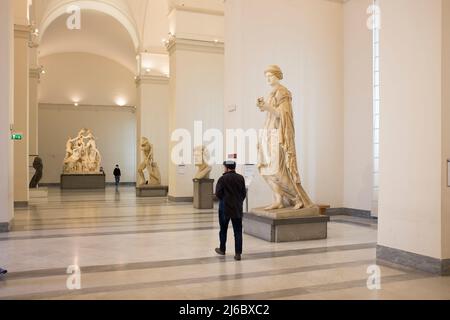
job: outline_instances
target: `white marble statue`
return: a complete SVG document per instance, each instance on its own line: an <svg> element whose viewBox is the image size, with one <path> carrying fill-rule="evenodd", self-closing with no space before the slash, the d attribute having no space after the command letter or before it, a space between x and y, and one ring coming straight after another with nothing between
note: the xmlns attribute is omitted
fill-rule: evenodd
<svg viewBox="0 0 450 320"><path fill-rule="evenodd" d="M90 129L83 129L82 128L75 139L69 138L66 144L66 152L64 162L63 172L67 174L77 174L96 173L100 173L101 157L99 150L97 149L95 137L94 137Z"/></svg>
<svg viewBox="0 0 450 320"><path fill-rule="evenodd" d="M139 177L138 182L138 186L143 186L148 185L153 186L157 186L161 185L161 177L159 168L156 162L154 162L153 153L153 146L146 137L141 137L141 150L143 154L143 159L141 163L138 168L138 175ZM146 179L145 174L145 169L148 175L148 179Z"/></svg>
<svg viewBox="0 0 450 320"><path fill-rule="evenodd" d="M268 83L272 89L266 100L262 97L257 100L257 105L260 110L267 113L264 129L261 133L258 145L258 170L273 191L273 203L264 210L270 210L281 209L291 207L295 210L306 208L311 208L315 206L308 196L302 186L297 165L297 158L295 144L295 137L294 122L292 106L292 96L290 91L279 82L283 79L283 74L281 70L278 66L273 65L268 67L265 73Z"/></svg>
<svg viewBox="0 0 450 320"><path fill-rule="evenodd" d="M194 179L199 180L205 179L209 179L210 173L212 169L212 167L208 164L209 160L209 152L206 146L199 146L194 149L194 156L195 164L197 168L197 171L195 176Z"/></svg>

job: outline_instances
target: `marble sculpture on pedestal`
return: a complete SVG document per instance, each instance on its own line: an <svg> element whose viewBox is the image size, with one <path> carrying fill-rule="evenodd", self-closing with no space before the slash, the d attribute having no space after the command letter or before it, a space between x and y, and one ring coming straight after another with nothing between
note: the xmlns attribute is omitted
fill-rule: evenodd
<svg viewBox="0 0 450 320"><path fill-rule="evenodd" d="M204 146L199 146L194 149L195 166L196 164L197 170L196 174L194 178L194 179L199 180L205 179L209 179L212 168L208 163L209 159L209 153L208 149Z"/></svg>
<svg viewBox="0 0 450 320"><path fill-rule="evenodd" d="M146 137L141 137L141 143L140 147L143 154L143 160L138 168L138 174L139 178L138 182L138 186L143 186L147 185L152 186L157 186L161 185L161 178L160 171L158 165L154 160L153 155L153 146ZM147 170L148 180L145 177L145 170Z"/></svg>
<svg viewBox="0 0 450 320"><path fill-rule="evenodd" d="M63 173L68 174L79 174L100 173L101 156L96 144L96 140L90 129L82 129L73 140L70 136L66 144L66 151L63 169Z"/></svg>
<svg viewBox="0 0 450 320"><path fill-rule="evenodd" d="M303 188L301 182L297 165L297 159L295 143L295 137L294 122L292 106L292 96L290 91L279 82L283 79L283 74L280 68L276 64L268 67L265 73L268 83L272 89L266 100L262 97L257 100L257 105L260 110L267 113L267 117L265 123L264 128L261 132L258 145L258 169L261 175L272 189L273 195L273 203L269 206L264 210L276 210L290 207L294 210L313 208L315 206Z"/></svg>

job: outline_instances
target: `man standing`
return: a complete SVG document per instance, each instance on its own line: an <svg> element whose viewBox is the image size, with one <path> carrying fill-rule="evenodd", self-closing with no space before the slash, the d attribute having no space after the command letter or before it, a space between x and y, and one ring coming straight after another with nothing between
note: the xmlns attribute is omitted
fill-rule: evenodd
<svg viewBox="0 0 450 320"><path fill-rule="evenodd" d="M246 190L244 177L235 172L236 164L234 161L224 161L224 174L218 181L216 188L216 195L220 201L219 205L220 241L220 248L215 249L216 253L220 255L225 255L226 251L226 246L228 226L231 219L233 228L235 241L235 260L240 261L242 252L242 229L243 207L243 203L246 197Z"/></svg>
<svg viewBox="0 0 450 320"><path fill-rule="evenodd" d="M115 178L115 183L117 189L120 183L121 175L121 171L118 164L117 166L116 164L116 166L113 173Z"/></svg>

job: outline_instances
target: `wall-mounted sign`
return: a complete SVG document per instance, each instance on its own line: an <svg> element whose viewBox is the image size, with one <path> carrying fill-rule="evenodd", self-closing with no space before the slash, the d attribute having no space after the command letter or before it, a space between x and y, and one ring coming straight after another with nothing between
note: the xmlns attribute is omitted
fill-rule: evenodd
<svg viewBox="0 0 450 320"><path fill-rule="evenodd" d="M244 173L245 183L248 189L256 173L256 169L257 169L255 164L245 164L244 167Z"/></svg>
<svg viewBox="0 0 450 320"><path fill-rule="evenodd" d="M11 134L11 140L22 140L23 138L23 134L21 133L13 133L15 134Z"/></svg>

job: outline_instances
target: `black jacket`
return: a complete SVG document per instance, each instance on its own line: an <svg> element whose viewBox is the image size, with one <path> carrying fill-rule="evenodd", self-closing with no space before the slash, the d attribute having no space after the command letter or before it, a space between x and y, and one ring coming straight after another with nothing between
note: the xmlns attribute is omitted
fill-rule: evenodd
<svg viewBox="0 0 450 320"><path fill-rule="evenodd" d="M115 168L113 174L115 176L119 176L120 178L121 174L121 170L119 168Z"/></svg>
<svg viewBox="0 0 450 320"><path fill-rule="evenodd" d="M216 187L216 195L221 201L221 206L224 211L225 215L230 218L242 218L243 214L243 203L246 197L246 189L244 177L233 171L224 174L218 181Z"/></svg>

